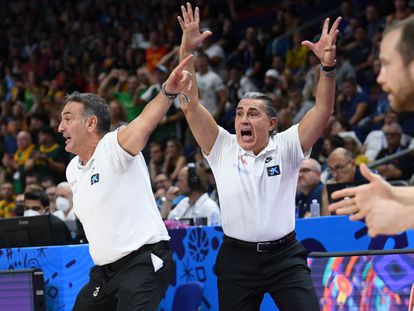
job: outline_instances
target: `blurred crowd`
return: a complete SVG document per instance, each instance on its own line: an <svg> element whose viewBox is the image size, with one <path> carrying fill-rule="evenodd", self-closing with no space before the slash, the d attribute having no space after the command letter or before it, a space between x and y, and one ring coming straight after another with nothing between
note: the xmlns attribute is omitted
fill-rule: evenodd
<svg viewBox="0 0 414 311"><path fill-rule="evenodd" d="M245 91L260 91L270 95L278 112L278 130L282 131L300 120L306 112L314 106L314 93L320 65L314 54L300 44L303 39L315 40L324 17L342 16L337 48L337 95L334 113L323 136L313 149L311 159L304 161L298 182L297 217L309 216L309 202L316 197L322 206L322 214L326 214L327 196L325 184L354 181L361 177L357 167L360 162L369 163L409 148L414 134L414 115L398 113L390 110L387 95L376 82L379 65L378 56L382 33L388 26L413 14L414 2L409 0L381 1L326 1L322 0L248 1L244 0L208 1L199 0L194 2L200 9L203 30L209 29L214 33L199 48L195 56L200 100L222 127L233 133L234 109ZM65 169L72 156L64 150L64 144L57 130L65 95L74 92L93 92L103 97L109 105L112 119L111 131L126 124L140 114L146 104L154 98L177 61L181 31L177 22L181 1L167 0L77 0L69 1L33 0L0 1L0 88L1 112L0 153L2 160L0 175L1 188L0 217L22 216L28 209L24 196L36 184L48 200L38 213L53 213L62 219L73 219L71 194L59 194L58 189L71 189L66 187ZM189 198L187 205L207 194L209 207L198 211L211 223L219 223L218 199L213 176L187 126L177 100L149 139L148 147L144 150L156 199L163 217L172 219L178 217L173 208L184 198ZM374 168L388 180L409 182L414 172L414 160L408 155L379 165ZM196 170L187 164L194 163Z"/></svg>

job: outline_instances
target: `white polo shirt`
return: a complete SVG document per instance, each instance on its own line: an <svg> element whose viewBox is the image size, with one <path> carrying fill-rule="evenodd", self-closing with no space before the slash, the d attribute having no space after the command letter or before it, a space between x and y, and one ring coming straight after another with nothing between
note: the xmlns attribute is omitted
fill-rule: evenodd
<svg viewBox="0 0 414 311"><path fill-rule="evenodd" d="M211 225L212 216L214 215L218 218L214 221L220 222L220 210L217 204L209 197L207 193L202 194L195 203L191 205L189 203L189 198L187 197L181 200L173 210L168 214L168 219L183 218L204 217L208 217L208 225Z"/></svg>
<svg viewBox="0 0 414 311"><path fill-rule="evenodd" d="M69 164L66 173L68 181L72 187L73 195L74 212L82 223L88 240L91 257L96 265L103 265L113 262L146 244L156 243L162 240L169 240L169 236L156 205L153 195L148 170L142 153L134 157L127 153L119 144L117 138L118 130L107 134L100 140L91 159L83 167L77 155Z"/></svg>
<svg viewBox="0 0 414 311"><path fill-rule="evenodd" d="M222 225L224 233L231 237L245 241L253 242L277 240L293 231L295 227L295 196L300 165L305 156L302 151L298 134L298 125L294 125L285 131L277 134L269 139L269 142L265 149L256 156L251 152L244 151L237 143L236 136L230 134L222 128L219 128L219 133L210 153L206 158L211 166L216 181L219 197Z"/></svg>

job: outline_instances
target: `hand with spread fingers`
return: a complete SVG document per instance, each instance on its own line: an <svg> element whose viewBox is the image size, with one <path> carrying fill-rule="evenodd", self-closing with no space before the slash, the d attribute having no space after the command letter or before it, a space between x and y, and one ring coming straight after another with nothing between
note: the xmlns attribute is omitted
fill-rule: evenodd
<svg viewBox="0 0 414 311"><path fill-rule="evenodd" d="M199 23L200 19L199 14L199 8L197 7L193 10L190 4L187 1L186 6L181 6L182 16L177 17L182 30L182 39L180 47L180 60L186 57L194 51L204 40L206 38L212 34L210 31L205 31L200 34ZM180 98L180 102L181 108L184 113L187 112L190 106L194 106L198 104L198 89L195 75L194 62L187 62L186 70L193 76L187 90L185 90Z"/></svg>
<svg viewBox="0 0 414 311"><path fill-rule="evenodd" d="M319 41L315 43L313 43L307 40L303 41L302 44L312 50L314 54L318 57L320 61L323 66L334 66L336 62L335 58L336 56L336 46L335 46L339 31L338 27L342 17L338 17L333 24L329 30L329 26L330 18L325 19L321 35Z"/></svg>
<svg viewBox="0 0 414 311"><path fill-rule="evenodd" d="M343 189L335 192L330 196L335 200L344 199L334 203L329 206L329 211L334 211L340 215L351 215L349 220L359 220L364 218L369 230L368 232L371 236L375 236L379 234L395 234L410 227L410 208L397 201L394 192L395 188L388 183L380 176L371 172L365 164L361 164L360 169L362 174L370 183L356 187ZM408 217L400 217L406 213ZM397 209L401 212L396 213Z"/></svg>
<svg viewBox="0 0 414 311"><path fill-rule="evenodd" d="M200 19L199 16L199 9L197 6L194 11L189 3L187 1L186 6L181 6L182 16L178 16L178 20L180 25L183 32L182 37L180 48L183 52L192 53L204 40L206 38L212 34L210 31L205 31L202 33L200 33L199 24Z"/></svg>

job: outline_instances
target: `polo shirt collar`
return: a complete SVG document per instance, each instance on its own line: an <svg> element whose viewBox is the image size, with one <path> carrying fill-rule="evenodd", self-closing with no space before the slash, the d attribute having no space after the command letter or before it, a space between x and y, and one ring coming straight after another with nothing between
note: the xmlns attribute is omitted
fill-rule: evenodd
<svg viewBox="0 0 414 311"><path fill-rule="evenodd" d="M247 151L242 148L243 147L238 146L239 148L239 155L243 156L248 155L246 156L257 157L267 154L267 153L272 152L276 150L276 144L275 135L271 136L270 135L269 140L267 146L257 155L256 155L251 151Z"/></svg>

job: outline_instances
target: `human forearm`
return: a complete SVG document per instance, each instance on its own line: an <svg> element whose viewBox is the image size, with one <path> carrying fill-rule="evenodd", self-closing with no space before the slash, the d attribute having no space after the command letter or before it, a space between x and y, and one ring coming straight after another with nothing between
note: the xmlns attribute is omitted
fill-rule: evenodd
<svg viewBox="0 0 414 311"><path fill-rule="evenodd" d="M335 78L328 76L321 72L316 94L315 106L305 114L299 124L299 134L302 148L304 151L309 150L312 146L322 134L327 123L334 109L335 95Z"/></svg>
<svg viewBox="0 0 414 311"><path fill-rule="evenodd" d="M186 68L191 74L191 82L189 90L185 93L189 96L189 101L186 101L181 98L181 107L193 134L197 142L203 151L207 153L210 151L218 134L218 127L212 115L199 103L197 81L193 62L188 62ZM199 9L195 7L194 14L190 4L185 7L181 5L182 17L178 17L178 19L183 33L180 48L180 59L193 52L193 50L208 36L212 33L207 31L200 34L199 27Z"/></svg>
<svg viewBox="0 0 414 311"><path fill-rule="evenodd" d="M185 89L187 89L190 82L189 76L185 69L188 62L192 60L192 56L188 56L175 68L166 81L163 91L158 94L144 109L140 115L125 127L120 129L118 133L118 139L119 143L123 149L133 155L138 154L144 147L151 133L167 112L173 101L174 95L180 94Z"/></svg>
<svg viewBox="0 0 414 311"><path fill-rule="evenodd" d="M309 150L316 141L321 135L329 118L333 111L335 99L335 76L334 67L336 63L336 40L339 32L338 28L341 18L337 18L329 31L329 24L330 20L328 17L324 23L320 39L316 44L309 41L303 41L302 45L306 46L313 51L320 61L321 67L316 93L315 107L306 114L299 124L299 137L302 148L305 151Z"/></svg>

